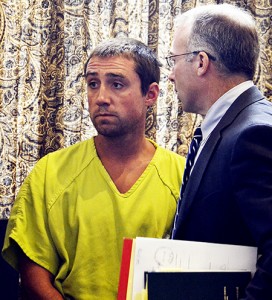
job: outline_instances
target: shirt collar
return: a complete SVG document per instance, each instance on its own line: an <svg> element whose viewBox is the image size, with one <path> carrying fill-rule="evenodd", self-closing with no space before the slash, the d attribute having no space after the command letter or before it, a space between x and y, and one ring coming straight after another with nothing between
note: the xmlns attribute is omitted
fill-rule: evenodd
<svg viewBox="0 0 272 300"><path fill-rule="evenodd" d="M245 91L254 85L253 81L249 80L242 83L238 85L231 89L220 97L210 108L207 113L202 123L201 128L203 137L203 141L204 141L208 138L210 134L219 122L223 116L236 99Z"/></svg>

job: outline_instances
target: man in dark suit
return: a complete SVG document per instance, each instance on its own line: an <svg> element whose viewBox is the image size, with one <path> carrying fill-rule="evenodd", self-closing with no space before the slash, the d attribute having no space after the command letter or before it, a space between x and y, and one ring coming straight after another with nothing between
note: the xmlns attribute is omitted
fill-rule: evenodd
<svg viewBox="0 0 272 300"><path fill-rule="evenodd" d="M204 118L201 127L203 138L187 183L186 188L182 187L173 233L174 239L254 246L258 247L259 255L256 272L246 290L246 299L263 300L272 299L272 105L264 97L252 82L260 51L259 42L254 22L250 15L235 6L224 4L200 6L184 13L177 17L171 54L167 59L172 70L169 78L174 84L178 97L182 102L184 111L201 114Z"/></svg>

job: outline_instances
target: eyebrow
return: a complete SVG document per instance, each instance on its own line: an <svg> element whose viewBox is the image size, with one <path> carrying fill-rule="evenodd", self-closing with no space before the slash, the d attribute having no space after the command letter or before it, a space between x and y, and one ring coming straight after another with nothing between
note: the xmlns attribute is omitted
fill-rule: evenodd
<svg viewBox="0 0 272 300"><path fill-rule="evenodd" d="M106 73L106 77L113 78L122 78L122 79L126 77L122 74L118 73L113 73L109 72L111 73ZM98 72L87 72L85 77L87 78L89 76L97 77L98 76Z"/></svg>

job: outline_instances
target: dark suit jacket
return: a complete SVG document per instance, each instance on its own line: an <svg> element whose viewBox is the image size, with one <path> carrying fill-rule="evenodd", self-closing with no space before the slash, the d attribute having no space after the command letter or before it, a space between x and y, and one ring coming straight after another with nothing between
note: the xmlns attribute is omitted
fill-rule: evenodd
<svg viewBox="0 0 272 300"><path fill-rule="evenodd" d="M272 299L272 104L264 98L256 87L252 87L239 96L231 106L211 134L197 160L188 182L180 208L175 239L242 245L257 246L261 256L257 264L257 270L247 289L247 299L261 300Z"/></svg>

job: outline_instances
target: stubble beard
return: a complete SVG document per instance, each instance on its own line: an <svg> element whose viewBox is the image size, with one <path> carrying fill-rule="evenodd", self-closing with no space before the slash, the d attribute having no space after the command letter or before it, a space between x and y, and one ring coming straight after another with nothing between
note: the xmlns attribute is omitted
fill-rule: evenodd
<svg viewBox="0 0 272 300"><path fill-rule="evenodd" d="M130 134L135 131L135 126L134 126L130 123L126 125L124 124L95 124L94 122L94 126L98 133L99 134L105 137L111 138L115 138L124 136L128 134Z"/></svg>
<svg viewBox="0 0 272 300"><path fill-rule="evenodd" d="M116 138L128 135L138 134L142 129L142 122L143 116L133 117L129 119L120 119L120 118L116 116L116 118L113 123L103 120L98 120L97 122L96 118L92 119L92 122L95 128L99 135L110 138Z"/></svg>

